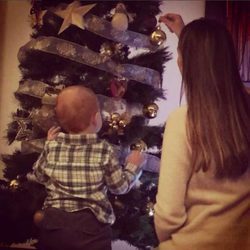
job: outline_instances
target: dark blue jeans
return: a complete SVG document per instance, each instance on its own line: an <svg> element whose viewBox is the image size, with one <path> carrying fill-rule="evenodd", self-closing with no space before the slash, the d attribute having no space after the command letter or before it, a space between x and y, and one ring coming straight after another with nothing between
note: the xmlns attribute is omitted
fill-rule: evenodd
<svg viewBox="0 0 250 250"><path fill-rule="evenodd" d="M112 232L111 228L109 224L105 224L98 221L93 213L89 209L85 209L77 212L66 212L62 210L54 208L48 208L44 210L44 217L42 221L38 224L39 229L38 246L38 250L107 250L111 250L111 246Z"/></svg>

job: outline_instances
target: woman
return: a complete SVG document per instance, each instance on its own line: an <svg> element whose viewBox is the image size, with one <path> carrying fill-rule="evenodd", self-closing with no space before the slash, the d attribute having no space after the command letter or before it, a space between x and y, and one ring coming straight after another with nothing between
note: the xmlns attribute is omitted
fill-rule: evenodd
<svg viewBox="0 0 250 250"><path fill-rule="evenodd" d="M155 228L160 243L159 250L246 250L250 248L250 131L249 98L240 79L232 40L226 28L215 21L203 19L195 20L184 27L181 17L175 14L167 14L159 19L173 32L179 36L178 53L178 63L183 79L183 86L187 101L187 107L180 107L169 116L164 135L158 192L155 207Z"/></svg>

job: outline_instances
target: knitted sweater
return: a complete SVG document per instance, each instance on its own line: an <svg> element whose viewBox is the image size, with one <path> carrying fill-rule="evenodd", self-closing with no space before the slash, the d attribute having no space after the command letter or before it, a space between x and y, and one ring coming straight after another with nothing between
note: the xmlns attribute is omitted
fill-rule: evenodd
<svg viewBox="0 0 250 250"><path fill-rule="evenodd" d="M162 152L162 157L157 198L155 209L155 226L157 234L161 241L159 247L160 250L250 250L250 173L249 169L243 176L234 181L226 179L215 179L212 171L213 165L208 172L193 172L190 166L190 147L188 143L185 124L186 120L187 107L180 107L170 115L165 129Z"/></svg>

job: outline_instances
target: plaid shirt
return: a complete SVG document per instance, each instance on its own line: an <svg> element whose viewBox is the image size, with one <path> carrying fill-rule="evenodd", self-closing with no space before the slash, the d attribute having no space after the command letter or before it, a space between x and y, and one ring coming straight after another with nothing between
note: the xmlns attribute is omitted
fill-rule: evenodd
<svg viewBox="0 0 250 250"><path fill-rule="evenodd" d="M115 216L110 202L107 197L107 189L116 194L123 194L129 191L136 179L137 174L141 170L135 165L128 163L123 170L111 145L104 140L98 139L97 134L76 135L59 133L56 139L45 143L44 149L37 161L33 167L33 173L38 181L46 186L48 193L44 203L44 207L54 207L62 209L69 212L78 211L86 208L90 208L100 222L113 224L115 220Z"/></svg>

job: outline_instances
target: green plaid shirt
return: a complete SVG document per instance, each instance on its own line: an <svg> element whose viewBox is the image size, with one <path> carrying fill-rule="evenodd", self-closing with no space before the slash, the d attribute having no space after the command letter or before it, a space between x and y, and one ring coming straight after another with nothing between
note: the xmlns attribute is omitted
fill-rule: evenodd
<svg viewBox="0 0 250 250"><path fill-rule="evenodd" d="M129 191L136 179L137 174L141 170L135 165L128 163L123 170L120 164L111 145L104 140L98 139L97 134L77 135L59 133L56 139L51 141L47 141L43 151L33 167L33 173L38 181L46 186L48 193L44 203L44 207L53 207L62 209L69 212L78 211L86 208L90 208L96 216L99 221L112 224L115 220L115 216L110 202L107 197L107 189L116 194L123 194Z"/></svg>

